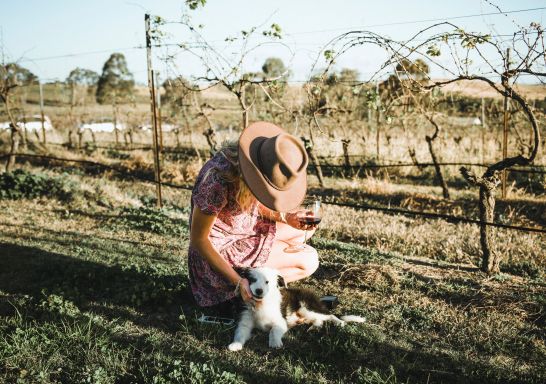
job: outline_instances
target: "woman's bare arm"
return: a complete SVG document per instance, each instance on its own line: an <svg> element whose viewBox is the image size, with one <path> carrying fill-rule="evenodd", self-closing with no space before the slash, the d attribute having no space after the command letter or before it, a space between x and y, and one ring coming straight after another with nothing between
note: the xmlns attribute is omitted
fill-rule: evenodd
<svg viewBox="0 0 546 384"><path fill-rule="evenodd" d="M241 283L241 293L244 301L248 301L251 297L247 279L241 279L241 277L233 268L219 253L210 242L209 235L217 215L208 215L202 212L198 207L194 207L192 217L190 237L190 243L206 261L210 264L213 269L219 273L228 281L235 285Z"/></svg>

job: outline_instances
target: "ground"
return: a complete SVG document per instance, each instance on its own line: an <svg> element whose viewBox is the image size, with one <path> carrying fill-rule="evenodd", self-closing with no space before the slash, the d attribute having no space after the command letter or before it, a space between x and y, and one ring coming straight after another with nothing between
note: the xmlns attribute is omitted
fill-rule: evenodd
<svg viewBox="0 0 546 384"><path fill-rule="evenodd" d="M322 265L312 277L297 284L340 297L336 313L366 316L368 322L339 328L332 325L311 334L302 327L290 330L281 351L267 348L267 335L257 332L240 354L226 350L235 329L196 321L202 311L193 303L188 288L186 257L188 241L188 191L166 191L167 208L160 211L153 208L153 187L107 177L90 177L77 172L61 177L50 172L46 175L65 184L57 196L0 200L0 382L172 383L176 382L345 383L422 383L457 382L494 383L518 382L541 383L546 380L545 312L546 286L542 273L505 273L489 277L480 273L474 259L441 256L430 252L426 231L464 233L466 227L450 224L426 223L374 213L359 213L366 226L352 234L347 231L350 210L330 210L311 244L318 249ZM412 226L425 233L422 245L416 235L411 246L392 247L379 231L391 226L409 239ZM533 240L543 245L544 237L537 236ZM457 248L447 245L446 255ZM406 250L422 247L412 254Z"/></svg>

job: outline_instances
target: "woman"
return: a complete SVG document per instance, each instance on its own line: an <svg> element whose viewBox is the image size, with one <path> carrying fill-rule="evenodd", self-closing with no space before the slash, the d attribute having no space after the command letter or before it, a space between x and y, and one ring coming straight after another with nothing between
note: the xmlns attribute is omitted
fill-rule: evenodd
<svg viewBox="0 0 546 384"><path fill-rule="evenodd" d="M306 178L307 154L300 141L273 124L265 122L256 122L245 128L237 143L226 145L204 165L198 176L192 193L191 206L190 241L188 264L192 291L199 306L211 306L225 302L234 298L238 289L244 302L252 300L248 281L237 273L236 268L265 266L277 269L288 283L311 275L318 267L318 254L313 248L296 253L283 252L288 245L303 242L304 230L313 231L315 227L301 224L293 210L300 205L305 195L307 186Z"/></svg>

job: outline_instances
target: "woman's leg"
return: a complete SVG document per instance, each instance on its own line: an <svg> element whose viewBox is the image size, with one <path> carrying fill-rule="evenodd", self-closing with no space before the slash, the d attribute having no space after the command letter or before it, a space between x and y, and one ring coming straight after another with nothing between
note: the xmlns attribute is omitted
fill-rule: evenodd
<svg viewBox="0 0 546 384"><path fill-rule="evenodd" d="M318 267L319 263L317 251L313 247L294 253L288 253L283 251L291 244L300 244L304 242L305 231L299 230L285 224L277 222L277 232L269 257L264 266L277 269L283 277L286 282L292 282L310 276ZM307 232L307 238L311 237L315 230Z"/></svg>

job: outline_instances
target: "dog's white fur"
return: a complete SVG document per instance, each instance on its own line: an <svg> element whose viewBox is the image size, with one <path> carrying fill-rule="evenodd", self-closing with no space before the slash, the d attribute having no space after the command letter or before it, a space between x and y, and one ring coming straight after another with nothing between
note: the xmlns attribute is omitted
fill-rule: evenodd
<svg viewBox="0 0 546 384"><path fill-rule="evenodd" d="M281 307L283 298L278 285L278 271L268 268L257 268L249 271L250 277L250 288L254 299L251 303L247 303L242 313L235 332L234 340L228 347L232 352L241 350L250 337L253 329L257 328L263 331L269 331L269 348L279 348L283 346L282 338L288 329L298 324L311 324L310 330L317 329L321 327L325 321L331 321L340 326L344 326L346 322L365 322L364 318L357 316L342 316L341 319L333 315L316 312L308 309L303 305L295 312L287 314L286 318L282 315Z"/></svg>

